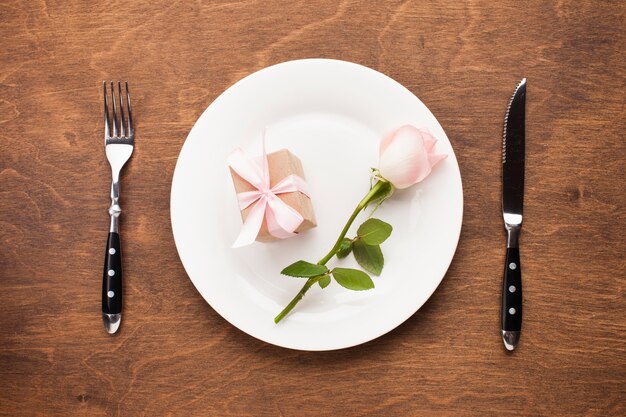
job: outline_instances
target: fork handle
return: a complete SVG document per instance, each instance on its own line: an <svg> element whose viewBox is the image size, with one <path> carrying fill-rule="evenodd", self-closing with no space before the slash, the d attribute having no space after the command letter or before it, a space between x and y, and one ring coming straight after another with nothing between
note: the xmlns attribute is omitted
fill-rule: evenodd
<svg viewBox="0 0 626 417"><path fill-rule="evenodd" d="M115 232L109 232L107 242L104 264L102 292L102 309L105 328L108 333L112 334L116 332L119 326L121 320L122 306L122 280L123 276L121 256L121 246L119 233Z"/></svg>

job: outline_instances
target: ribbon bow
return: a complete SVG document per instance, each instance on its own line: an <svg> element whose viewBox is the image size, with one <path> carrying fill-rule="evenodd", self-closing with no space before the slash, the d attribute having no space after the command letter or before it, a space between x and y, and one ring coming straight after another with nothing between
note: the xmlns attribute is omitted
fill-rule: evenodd
<svg viewBox="0 0 626 417"><path fill-rule="evenodd" d="M262 156L259 162L247 157L239 147L230 154L227 160L229 166L240 176L257 189L252 191L237 193L240 211L254 204L245 221L239 235L234 243L233 248L249 245L255 241L265 218L269 233L276 238L283 239L296 235L295 231L304 220L303 216L276 195L298 191L309 196L308 185L301 177L291 174L270 188L269 166L265 146L265 131L263 131L262 140Z"/></svg>

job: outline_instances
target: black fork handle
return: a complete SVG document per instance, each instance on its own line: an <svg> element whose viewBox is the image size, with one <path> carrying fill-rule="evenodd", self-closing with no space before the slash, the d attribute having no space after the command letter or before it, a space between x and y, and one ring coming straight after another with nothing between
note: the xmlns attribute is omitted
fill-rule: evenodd
<svg viewBox="0 0 626 417"><path fill-rule="evenodd" d="M105 255L103 276L102 293L102 311L105 328L109 334L115 333L119 327L121 319L123 295L122 290L122 282L123 276L121 254L121 245L119 233L115 232L109 232L108 237Z"/></svg>

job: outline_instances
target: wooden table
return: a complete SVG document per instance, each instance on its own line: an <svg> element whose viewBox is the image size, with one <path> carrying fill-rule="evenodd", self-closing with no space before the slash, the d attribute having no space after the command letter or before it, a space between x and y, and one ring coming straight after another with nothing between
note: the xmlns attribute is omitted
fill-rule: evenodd
<svg viewBox="0 0 626 417"><path fill-rule="evenodd" d="M8 1L0 5L0 191L1 249L0 264L0 415L5 416L455 416L508 415L616 416L626 414L625 191L625 3L605 1L514 2L326 1L161 1L120 2ZM356 62L388 74L420 97L440 120L455 149L463 176L465 207L463 229L456 256L439 289L420 311L391 333L355 349L318 353L285 350L259 341L232 327L206 304L187 277L177 255L170 226L169 197L172 172L181 146L198 116L222 91L245 75L272 64L305 57L330 57ZM500 214L500 144L504 108L516 84L524 76L528 78L526 207L522 241L525 287L525 321L521 347L511 355L504 350L499 335L499 306L505 235ZM112 338L103 332L100 315L101 270L108 216L109 169L102 150L101 79L130 79L137 125L137 150L124 176L125 317L121 332Z"/></svg>

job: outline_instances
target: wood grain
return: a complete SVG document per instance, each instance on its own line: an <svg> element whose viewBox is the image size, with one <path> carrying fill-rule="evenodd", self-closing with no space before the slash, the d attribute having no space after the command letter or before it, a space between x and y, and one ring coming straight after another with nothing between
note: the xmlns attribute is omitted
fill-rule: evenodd
<svg viewBox="0 0 626 417"><path fill-rule="evenodd" d="M0 238L0 416L473 416L482 415L553 416L618 416L626 414L625 193L625 3L609 1L359 1L150 1L90 2L82 0L4 0L0 6ZM456 256L440 288L419 312L390 334L354 349L322 353L291 352L250 338L223 320L198 295L178 260L168 217L170 183L179 149L197 117L218 94L240 78L267 65L304 57L331 57L361 63L392 76L422 99L439 119L455 147L464 180L465 213L462 234ZM528 80L526 219L522 239L525 288L525 320L522 344L514 354L506 354L499 339L499 303L504 234L500 214L500 139L504 107L514 86L524 75ZM136 153L124 176L125 321L120 335L108 337L101 328L99 304L104 237L108 226L108 166L102 153L100 80L117 78L130 80L138 135Z"/></svg>

